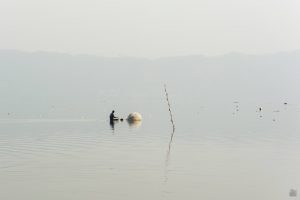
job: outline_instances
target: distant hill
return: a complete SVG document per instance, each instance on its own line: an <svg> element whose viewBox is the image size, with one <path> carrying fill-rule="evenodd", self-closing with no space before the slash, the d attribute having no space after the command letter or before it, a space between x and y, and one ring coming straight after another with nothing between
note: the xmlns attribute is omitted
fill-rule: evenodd
<svg viewBox="0 0 300 200"><path fill-rule="evenodd" d="M50 108L55 107L57 112L76 116L86 112L94 116L100 113L103 105L98 103L102 99L107 105L123 98L142 98L143 91L160 91L160 87L166 82L171 92L178 97L178 102L193 101L208 101L222 98L228 100L241 99L249 101L257 101L290 100L296 102L300 99L300 93L298 87L300 83L300 51L261 55L247 55L236 53L213 57L208 57L199 55L150 59L124 57L112 58L83 55L74 55L46 52L35 52L31 53L12 50L0 50L0 83L1 92L0 117L5 117L8 112L15 113L21 117L44 115L49 115ZM150 98L156 99L156 95Z"/></svg>

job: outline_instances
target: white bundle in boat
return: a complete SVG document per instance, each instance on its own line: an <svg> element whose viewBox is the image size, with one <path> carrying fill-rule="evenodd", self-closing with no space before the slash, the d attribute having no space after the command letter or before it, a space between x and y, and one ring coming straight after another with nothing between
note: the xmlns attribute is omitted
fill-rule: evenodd
<svg viewBox="0 0 300 200"><path fill-rule="evenodd" d="M141 114L137 112L132 112L134 113L130 113L127 118L127 120L132 122L135 121L141 121L142 119L142 118Z"/></svg>

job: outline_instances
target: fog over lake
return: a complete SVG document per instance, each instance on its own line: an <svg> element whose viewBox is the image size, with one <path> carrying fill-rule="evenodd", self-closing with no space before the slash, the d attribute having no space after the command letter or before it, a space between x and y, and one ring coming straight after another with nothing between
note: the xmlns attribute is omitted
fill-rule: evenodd
<svg viewBox="0 0 300 200"><path fill-rule="evenodd" d="M235 53L212 57L198 55L152 59L125 57L98 57L86 55L74 55L44 52L28 52L9 50L0 50L0 188L0 199L19 200L37 200L126 199L156 199L255 200L275 200L290 199L289 194L290 189L300 189L300 132L300 93L298 87L300 83L300 51L260 55L250 55ZM136 111L142 114L143 119L141 123L130 124L126 121L118 122L111 126L109 122L109 114L114 109L117 116L124 118L130 113ZM173 131L164 89L166 83L175 126Z"/></svg>

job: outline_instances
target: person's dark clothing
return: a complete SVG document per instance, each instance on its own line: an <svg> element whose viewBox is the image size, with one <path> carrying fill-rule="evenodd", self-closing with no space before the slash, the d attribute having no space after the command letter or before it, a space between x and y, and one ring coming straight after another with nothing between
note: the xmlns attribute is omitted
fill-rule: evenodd
<svg viewBox="0 0 300 200"><path fill-rule="evenodd" d="M110 116L110 121L113 121L115 118L114 113L111 113Z"/></svg>

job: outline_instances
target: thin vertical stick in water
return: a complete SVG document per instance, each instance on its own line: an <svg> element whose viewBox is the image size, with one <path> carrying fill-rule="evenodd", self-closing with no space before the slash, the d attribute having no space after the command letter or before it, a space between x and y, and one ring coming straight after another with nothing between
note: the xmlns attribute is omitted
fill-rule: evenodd
<svg viewBox="0 0 300 200"><path fill-rule="evenodd" d="M166 166L165 171L166 169L165 174L165 183L167 182L168 178L167 171L167 167L169 163L170 154L171 150L171 145L172 143L175 130L175 126L172 113L170 103L168 94L167 89L165 84L164 87L166 96L166 100L167 102L170 115L170 120L172 124L172 131L169 143L167 152L165 162L165 168Z"/></svg>
<svg viewBox="0 0 300 200"><path fill-rule="evenodd" d="M175 131L175 125L173 119L173 117L170 104L167 90L166 85L165 83L164 87L166 96L166 100L168 105L170 116L170 120L172 124L173 130L173 134Z"/></svg>

